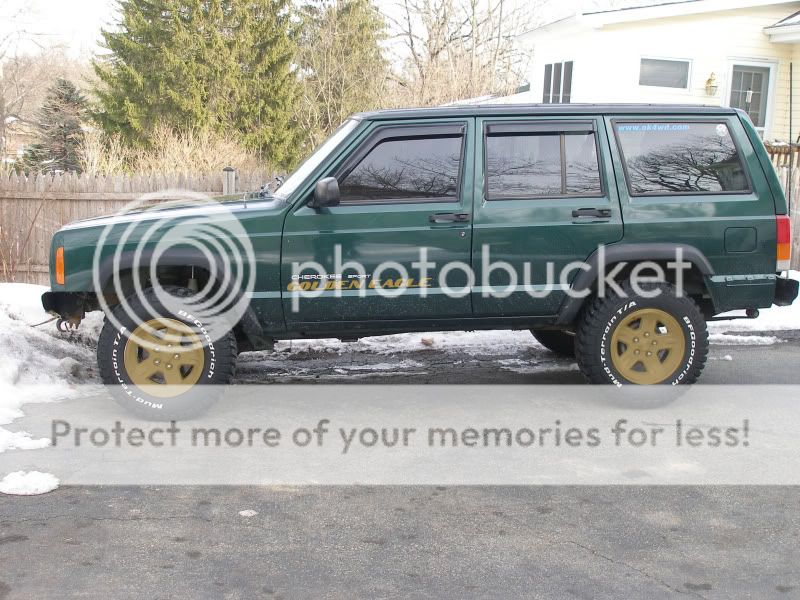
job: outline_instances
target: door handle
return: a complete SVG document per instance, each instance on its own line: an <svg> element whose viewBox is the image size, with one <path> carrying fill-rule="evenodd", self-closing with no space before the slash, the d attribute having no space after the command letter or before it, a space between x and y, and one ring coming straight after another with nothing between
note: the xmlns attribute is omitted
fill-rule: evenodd
<svg viewBox="0 0 800 600"><path fill-rule="evenodd" d="M572 211L572 217L575 218L585 217L606 218L610 218L612 213L611 209L605 208L580 208Z"/></svg>
<svg viewBox="0 0 800 600"><path fill-rule="evenodd" d="M437 213L430 215L429 220L432 223L464 223L470 221L470 213Z"/></svg>

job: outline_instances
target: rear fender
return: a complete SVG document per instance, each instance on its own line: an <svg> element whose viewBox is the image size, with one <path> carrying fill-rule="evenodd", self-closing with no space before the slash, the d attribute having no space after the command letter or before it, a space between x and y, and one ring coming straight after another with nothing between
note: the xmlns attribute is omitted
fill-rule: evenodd
<svg viewBox="0 0 800 600"><path fill-rule="evenodd" d="M600 264L601 256L597 250L585 261L586 268L581 270L572 282L571 289L574 296L567 296L561 304L556 325L568 325L574 322L583 305L586 295L594 289L599 278L604 277L609 267L622 262L633 264L644 261L675 261L679 251L682 255L682 261L689 263L705 277L713 275L714 271L706 256L697 247L680 244L657 243L638 243L634 244L616 244L604 247L605 264ZM574 297L576 292L581 292L582 297Z"/></svg>

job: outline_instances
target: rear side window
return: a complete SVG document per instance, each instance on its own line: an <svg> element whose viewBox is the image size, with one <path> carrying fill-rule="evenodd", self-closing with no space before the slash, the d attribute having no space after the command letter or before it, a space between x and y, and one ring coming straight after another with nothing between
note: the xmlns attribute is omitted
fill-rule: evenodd
<svg viewBox="0 0 800 600"><path fill-rule="evenodd" d="M723 122L617 122L614 127L623 157L630 195L666 195L739 193L751 191L739 151L731 136L728 126Z"/></svg>
<svg viewBox="0 0 800 600"><path fill-rule="evenodd" d="M341 204L345 204L435 201L457 201L457 195L462 149L462 136L433 136L425 137L392 138L381 141L343 177L340 183Z"/></svg>
<svg viewBox="0 0 800 600"><path fill-rule="evenodd" d="M486 193L487 200L584 196L600 196L602 191L594 132L580 131L566 131L520 132L506 131L514 126L490 126L487 133L485 151Z"/></svg>

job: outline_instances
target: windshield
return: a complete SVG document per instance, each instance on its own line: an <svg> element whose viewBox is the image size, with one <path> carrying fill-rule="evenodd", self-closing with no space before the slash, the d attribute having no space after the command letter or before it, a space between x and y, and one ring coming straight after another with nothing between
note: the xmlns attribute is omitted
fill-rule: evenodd
<svg viewBox="0 0 800 600"><path fill-rule="evenodd" d="M356 119L348 119L324 142L309 156L300 165L283 183L276 191L274 195L285 198L292 194L307 178L339 145L361 122Z"/></svg>

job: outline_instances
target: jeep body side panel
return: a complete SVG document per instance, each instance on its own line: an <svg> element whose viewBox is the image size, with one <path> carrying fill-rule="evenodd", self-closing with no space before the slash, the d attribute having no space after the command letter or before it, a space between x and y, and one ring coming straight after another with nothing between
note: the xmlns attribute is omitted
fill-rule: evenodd
<svg viewBox="0 0 800 600"><path fill-rule="evenodd" d="M776 242L775 209L772 191L752 144L737 114L728 113L693 115L672 115L666 109L662 115L622 114L605 117L625 226L625 244L684 244L697 249L708 261L715 274L704 277L716 313L736 309L766 307L772 306L775 292L775 254ZM733 193L680 193L635 195L631 192L616 124L655 123L668 124L725 124L737 148L749 182L749 191Z"/></svg>
<svg viewBox="0 0 800 600"><path fill-rule="evenodd" d="M473 290L474 315L488 317L555 315L571 282L559 280L568 264L584 262L601 244L610 244L623 238L623 223L603 120L599 117L576 116L516 117L486 117L478 119L479 147L476 153L475 202L472 259L476 280ZM562 193L531 187L532 173L542 171L541 179L549 178L558 187L558 177L549 177L548 168L527 164L529 152L537 152L537 159L549 151L558 158L560 144ZM507 293L490 293L504 290L512 283L510 275L497 265L489 271L486 266L500 261L509 264L517 274L517 285ZM578 192L570 186L581 167L588 173ZM526 172L525 177L511 174L504 185L503 178L520 169ZM569 163L570 158L581 161L581 166ZM570 281L578 272L577 268L569 272ZM530 273L529 281L524 281L526 268ZM482 260L488 249L489 261Z"/></svg>

